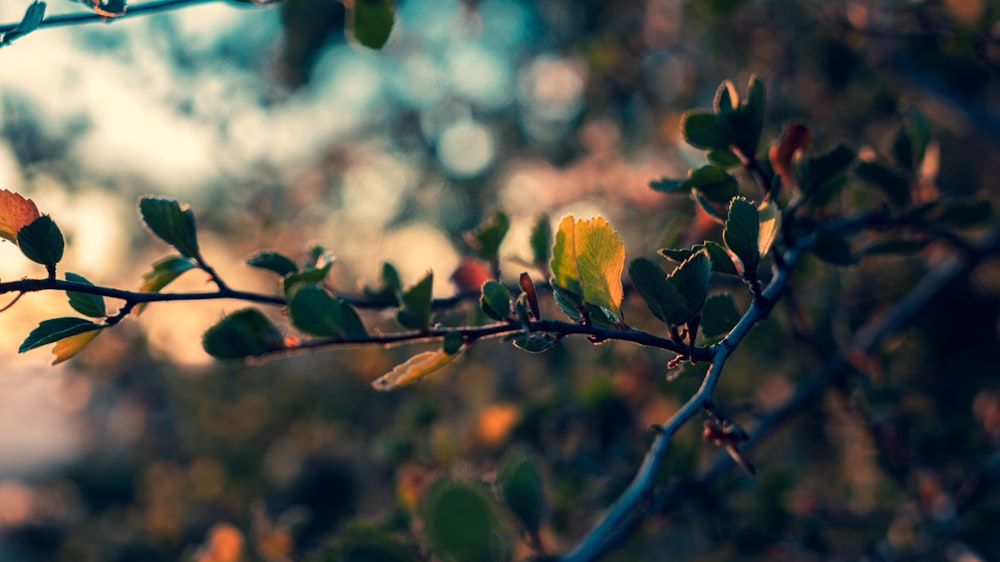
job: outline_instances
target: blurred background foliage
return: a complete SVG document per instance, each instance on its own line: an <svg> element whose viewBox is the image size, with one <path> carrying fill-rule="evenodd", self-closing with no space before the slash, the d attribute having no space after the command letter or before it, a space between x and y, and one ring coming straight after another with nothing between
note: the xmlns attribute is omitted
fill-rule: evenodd
<svg viewBox="0 0 1000 562"><path fill-rule="evenodd" d="M148 191L189 201L198 217L205 254L233 286L272 291L272 280L239 264L260 248L297 253L318 242L338 257L331 282L343 291L376 284L381 260L393 261L409 285L433 268L436 297L456 292L448 277L468 250L460 236L498 206L510 211L514 225L501 253L527 259L529 229L539 215L602 214L621 232L630 258L719 236L719 229L695 216L691 202L653 193L649 180L681 175L702 156L679 142L678 121L684 109L709 106L719 81L759 74L769 86L767 137L776 138L785 120L808 122L817 148L840 140L885 155L888 136L914 107L926 115L938 144L935 189L954 197L982 190L996 200L995 164L1000 158L1000 7L986 0L704 0L400 0L396 28L383 52L367 51L346 41L344 6L331 0L285 0L273 10L214 4L99 26L43 30L0 52L0 186L33 197L68 232L68 267L101 284L135 287L151 261L168 253L143 233L131 202ZM501 342L480 343L455 365L423 384L385 395L368 384L415 350L352 349L281 359L250 367L208 361L197 335L236 303L153 304L138 321L107 333L71 364L49 369L44 352L15 357L16 345L39 319L66 306L60 295L32 295L2 316L5 394L0 406L0 557L6 560L99 561L195 560L205 562L364 559L365 539L393 536L414 559L428 552L420 515L427 491L444 475L492 484L502 459L514 452L534 460L544 483L545 507L537 539L550 553L568 549L627 484L645 452L651 424L664 421L696 388L701 378L689 372L666 382L664 353L618 343L595 346L570 338L543 355L524 354ZM1000 558L996 532L1000 495L990 484L1000 475L1000 266L994 258L930 303L918 318L751 454L761 473L755 480L735 470L664 516L654 516L607 560L986 560ZM873 258L848 269L806 262L790 296L751 336L728 364L717 401L743 423L783 400L869 320L886 310L947 252L936 245L913 257ZM684 482L716 451L693 425L677 436L662 481ZM0 278L37 274L4 243ZM625 316L634 326L656 329L643 306L628 298ZM3 21L17 21L25 6L4 2ZM461 322L476 315L471 306L448 313L443 320ZM373 327L397 329L388 314L366 316ZM827 209L866 203L854 190ZM530 555L529 542L504 546L515 559ZM503 276L513 280L523 266L505 258Z"/></svg>

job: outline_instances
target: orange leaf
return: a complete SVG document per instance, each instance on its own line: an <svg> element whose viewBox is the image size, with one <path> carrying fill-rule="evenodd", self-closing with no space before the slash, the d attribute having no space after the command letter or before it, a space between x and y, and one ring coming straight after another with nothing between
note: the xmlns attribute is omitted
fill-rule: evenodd
<svg viewBox="0 0 1000 562"><path fill-rule="evenodd" d="M52 351L54 358L52 365L55 365L71 358L84 349L101 331L100 329L89 330L57 341Z"/></svg>
<svg viewBox="0 0 1000 562"><path fill-rule="evenodd" d="M388 391L417 382L428 375L439 370L451 362L462 353L460 352L450 355L442 349L417 354L371 383L374 389L381 391Z"/></svg>
<svg viewBox="0 0 1000 562"><path fill-rule="evenodd" d="M769 155L773 169L781 175L783 182L787 185L794 185L795 179L793 164L796 153L804 152L808 148L810 140L810 131L806 126L800 123L793 123L786 128L780 141L770 148Z"/></svg>
<svg viewBox="0 0 1000 562"><path fill-rule="evenodd" d="M0 236L12 242L17 243L17 232L22 228L40 216L37 206L31 199L27 199L19 194L6 190L0 190Z"/></svg>

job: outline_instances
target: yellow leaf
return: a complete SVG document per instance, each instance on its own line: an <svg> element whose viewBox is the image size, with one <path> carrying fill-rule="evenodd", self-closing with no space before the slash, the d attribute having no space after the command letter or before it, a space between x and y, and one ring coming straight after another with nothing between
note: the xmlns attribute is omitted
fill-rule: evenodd
<svg viewBox="0 0 1000 562"><path fill-rule="evenodd" d="M39 210L33 201L25 198L19 194L6 190L0 190L0 236L12 242L17 243L17 233L20 229L33 221L40 216Z"/></svg>
<svg viewBox="0 0 1000 562"><path fill-rule="evenodd" d="M576 220L571 214L562 220L557 231L551 266L554 284L581 297L585 303L602 307L621 319L620 307L623 297L621 277L624 266L625 250L622 240L607 221L600 217Z"/></svg>
<svg viewBox="0 0 1000 562"><path fill-rule="evenodd" d="M761 256L766 256L781 229L782 219L782 215L780 210L774 202L769 201L758 209L759 217L758 251Z"/></svg>
<svg viewBox="0 0 1000 562"><path fill-rule="evenodd" d="M414 383L439 370L450 363L461 354L461 350L455 354L449 355L442 349L424 352L414 356L372 382L373 388L380 391L388 391Z"/></svg>
<svg viewBox="0 0 1000 562"><path fill-rule="evenodd" d="M89 330L57 341L52 351L54 358L52 364L53 365L63 362L73 357L85 348L101 331L100 329Z"/></svg>

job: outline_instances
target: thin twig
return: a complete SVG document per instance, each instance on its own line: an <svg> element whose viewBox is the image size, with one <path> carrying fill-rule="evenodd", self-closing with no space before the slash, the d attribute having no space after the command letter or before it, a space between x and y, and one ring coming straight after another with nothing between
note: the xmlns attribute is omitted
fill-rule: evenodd
<svg viewBox="0 0 1000 562"><path fill-rule="evenodd" d="M149 15L170 10L178 9L200 4L214 3L221 0L161 0L137 5L129 6L125 14L112 18L105 17L94 12L56 15L46 18L38 25L36 29L47 27L58 27L100 22L110 22L142 15ZM10 31L18 27L19 23L0 24L0 34Z"/></svg>

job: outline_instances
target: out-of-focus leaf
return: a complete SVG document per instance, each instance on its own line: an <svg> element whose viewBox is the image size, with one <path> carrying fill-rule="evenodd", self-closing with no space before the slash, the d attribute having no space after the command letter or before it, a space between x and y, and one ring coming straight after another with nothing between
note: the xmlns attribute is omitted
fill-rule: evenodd
<svg viewBox="0 0 1000 562"><path fill-rule="evenodd" d="M367 332L356 311L349 304L329 295L326 290L316 285L305 285L296 289L288 302L288 311L291 322L297 329L315 336L337 338L366 336Z"/></svg>
<svg viewBox="0 0 1000 562"><path fill-rule="evenodd" d="M740 100L734 84L729 80L724 80L720 85L716 92L713 102L713 108L716 113L732 113L739 105Z"/></svg>
<svg viewBox="0 0 1000 562"><path fill-rule="evenodd" d="M747 157L752 157L756 155L763 127L765 107L765 88L762 80L755 74L749 78L747 98L740 104L738 126L736 132L736 143Z"/></svg>
<svg viewBox="0 0 1000 562"><path fill-rule="evenodd" d="M88 5L97 14L106 18L113 18L125 15L127 8L127 4L126 0L81 0L81 2Z"/></svg>
<svg viewBox="0 0 1000 562"><path fill-rule="evenodd" d="M107 312L105 300L102 296L93 294L71 291L67 291L69 303L74 310L86 316L97 318L101 318L105 317ZM74 273L68 272L64 274L67 281L93 286L91 282L82 276Z"/></svg>
<svg viewBox="0 0 1000 562"><path fill-rule="evenodd" d="M413 553L409 551L405 545L392 534L380 529L353 526L337 533L337 540L332 553L322 560L342 562L411 562L413 558Z"/></svg>
<svg viewBox="0 0 1000 562"><path fill-rule="evenodd" d="M918 253L924 249L928 244L927 240L896 239L892 240L885 240L865 245L859 253L861 255L910 255Z"/></svg>
<svg viewBox="0 0 1000 562"><path fill-rule="evenodd" d="M978 226L990 221L993 216L992 205L989 200L958 200L945 203L940 207L936 215L931 218L931 222L939 226L960 228Z"/></svg>
<svg viewBox="0 0 1000 562"><path fill-rule="evenodd" d="M46 7L46 2L36 1L29 5L24 15L19 23L15 28L0 35L0 47L8 45L15 40L25 36L37 29L43 20Z"/></svg>
<svg viewBox="0 0 1000 562"><path fill-rule="evenodd" d="M149 230L155 235L178 250L183 256L196 259L200 256L194 214L186 205L182 206L174 200L146 196L139 199L139 208L142 219Z"/></svg>
<svg viewBox="0 0 1000 562"><path fill-rule="evenodd" d="M741 159L729 149L717 149L709 152L706 156L709 162L723 169L730 169L741 165L742 163Z"/></svg>
<svg viewBox="0 0 1000 562"><path fill-rule="evenodd" d="M23 254L31 260L49 268L53 267L62 259L65 245L63 235L54 221L47 215L42 215L23 227L17 232L17 242Z"/></svg>
<svg viewBox="0 0 1000 562"><path fill-rule="evenodd" d="M385 262L382 267L381 276L381 284L377 291L365 286L364 292L365 296L370 300L380 303L392 305L398 304L398 295L402 290L402 284L397 270L391 263Z"/></svg>
<svg viewBox="0 0 1000 562"><path fill-rule="evenodd" d="M749 275L756 271L759 259L760 220L757 208L744 198L740 197L732 200L723 236L726 245L738 261L738 267L743 275Z"/></svg>
<svg viewBox="0 0 1000 562"><path fill-rule="evenodd" d="M852 253L848 242L840 235L820 230L817 234L816 242L813 248L813 252L823 261L832 265L845 266L852 265L857 263L857 259Z"/></svg>
<svg viewBox="0 0 1000 562"><path fill-rule="evenodd" d="M375 390L388 391L420 381L425 377L441 369L456 359L462 353L458 352L450 354L441 349L419 353L373 381L372 385Z"/></svg>
<svg viewBox="0 0 1000 562"><path fill-rule="evenodd" d="M785 128L779 141L770 148L769 159L775 172L788 179L796 178L793 168L793 164L796 153L804 152L808 148L811 135L810 130L802 123L791 123Z"/></svg>
<svg viewBox="0 0 1000 562"><path fill-rule="evenodd" d="M703 335L708 338L712 338L726 334L737 324L741 318L731 294L726 293L719 293L706 298L702 313L701 327Z"/></svg>
<svg viewBox="0 0 1000 562"><path fill-rule="evenodd" d="M727 203L738 194L738 181L723 168L709 164L691 171L689 176L683 183L685 188L696 189L710 201L717 203Z"/></svg>
<svg viewBox="0 0 1000 562"><path fill-rule="evenodd" d="M282 289L287 298L290 298L296 288L300 285L307 284L305 285L320 283L326 278L332 266L332 262L327 262L321 267L304 270L286 275L282 280Z"/></svg>
<svg viewBox="0 0 1000 562"><path fill-rule="evenodd" d="M795 167L794 173L798 180L800 190L804 196L810 197L824 190L824 186L829 186L830 182L837 182L857 156L855 151L842 142L829 151L821 154L801 159Z"/></svg>
<svg viewBox="0 0 1000 562"><path fill-rule="evenodd" d="M86 331L58 340L52 350L53 357L52 366L61 363L77 355L101 333L102 328Z"/></svg>
<svg viewBox="0 0 1000 562"><path fill-rule="evenodd" d="M876 162L860 162L855 169L855 173L858 178L876 187L885 193L891 203L899 208L908 204L910 200L910 183L906 176L895 170L883 164Z"/></svg>
<svg viewBox="0 0 1000 562"><path fill-rule="evenodd" d="M576 220L570 215L562 220L558 228L550 267L553 275L553 283L560 288L582 298L583 302L606 309L617 319L621 318L620 308L623 295L621 280L625 252L623 242L607 221L600 217Z"/></svg>
<svg viewBox="0 0 1000 562"><path fill-rule="evenodd" d="M678 179L662 178L658 180L654 180L649 183L650 188L656 191L667 193L676 193L689 191L690 189L687 185L687 179Z"/></svg>
<svg viewBox="0 0 1000 562"><path fill-rule="evenodd" d="M465 234L466 241L478 257L492 264L499 262L499 249L510 227L510 219L507 213L497 210L475 229Z"/></svg>
<svg viewBox="0 0 1000 562"><path fill-rule="evenodd" d="M396 315L397 321L406 328L417 330L428 330L430 323L430 318L433 281L433 273L428 273L422 280L408 290L399 295L401 306Z"/></svg>
<svg viewBox="0 0 1000 562"><path fill-rule="evenodd" d="M460 332L452 330L446 334L442 341L442 350L449 355L453 355L459 352L464 344L464 338Z"/></svg>
<svg viewBox="0 0 1000 562"><path fill-rule="evenodd" d="M644 300L652 313L660 320L669 325L674 320L682 316L685 312L686 306L684 299L675 286L667 281L666 275L656 264L645 258L636 258L630 263L628 272L634 288Z"/></svg>
<svg viewBox="0 0 1000 562"><path fill-rule="evenodd" d="M531 234L530 241L533 257L533 264L545 273L551 256L553 240L553 235L550 220L547 215L542 215L537 220Z"/></svg>
<svg viewBox="0 0 1000 562"><path fill-rule="evenodd" d="M426 528L432 547L443 559L455 562L472 562L496 560L497 554L496 534L498 529L493 504L483 492L473 484L460 481L448 480L436 484L429 493L424 518Z"/></svg>
<svg viewBox="0 0 1000 562"><path fill-rule="evenodd" d="M364 46L373 49L381 49L389 38L394 24L395 0L354 0L354 4L351 19L351 30L355 38Z"/></svg>
<svg viewBox="0 0 1000 562"><path fill-rule="evenodd" d="M529 532L537 533L542 523L542 514L544 506L544 492L540 468L537 462L530 456L523 452L513 451L504 461L499 471L497 482L501 498L510 511L524 526Z"/></svg>
<svg viewBox="0 0 1000 562"><path fill-rule="evenodd" d="M158 292L184 273L197 267L190 259L178 256L170 256L154 262L152 270L143 276L143 283L139 289L140 292Z"/></svg>
<svg viewBox="0 0 1000 562"><path fill-rule="evenodd" d="M497 281L493 280L489 280L482 285L481 290L480 306L486 315L496 320L504 320L508 318L510 314L511 299L509 291L504 285Z"/></svg>
<svg viewBox="0 0 1000 562"><path fill-rule="evenodd" d="M707 251L712 263L712 272L739 277L739 273L733 263L732 258L728 252L720 245L714 242L707 241L688 249L669 249L665 248L658 251L659 254L669 261L676 263L680 263L687 259L694 254L703 249Z"/></svg>
<svg viewBox="0 0 1000 562"><path fill-rule="evenodd" d="M692 196L699 207L714 220L724 225L725 219L724 214L719 211L715 204L708 199L699 190L693 190Z"/></svg>
<svg viewBox="0 0 1000 562"><path fill-rule="evenodd" d="M74 317L62 317L42 321L28 336L19 347L18 352L23 353L32 349L89 331L102 329L102 325L82 318Z"/></svg>
<svg viewBox="0 0 1000 562"><path fill-rule="evenodd" d="M294 273L298 272L298 267L292 259L278 252L260 252L246 259L246 264L252 267L267 270L273 272L282 277Z"/></svg>
<svg viewBox="0 0 1000 562"><path fill-rule="evenodd" d="M705 150L726 149L730 147L733 141L731 131L712 113L697 110L687 112L682 116L681 127L683 136L686 142L693 147Z"/></svg>
<svg viewBox="0 0 1000 562"><path fill-rule="evenodd" d="M245 308L229 314L205 332L202 341L203 349L210 355L219 359L241 359L279 350L284 347L283 336L276 326L261 312L255 308Z"/></svg>

